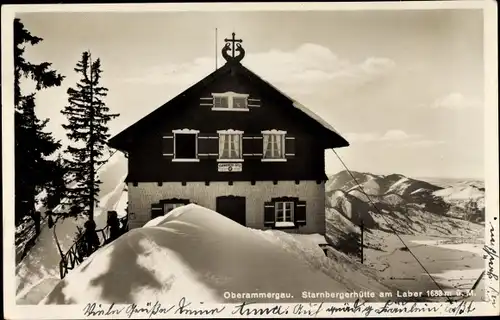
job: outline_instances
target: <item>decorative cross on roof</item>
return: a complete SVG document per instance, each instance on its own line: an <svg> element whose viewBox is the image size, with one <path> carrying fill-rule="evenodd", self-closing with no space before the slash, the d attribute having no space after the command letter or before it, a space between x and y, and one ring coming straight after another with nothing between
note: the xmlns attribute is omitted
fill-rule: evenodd
<svg viewBox="0 0 500 320"><path fill-rule="evenodd" d="M233 37L229 39L227 38L223 39L226 43L222 50L222 54L224 58L227 62L238 62L242 60L245 54L245 51L241 45L243 41L242 39L237 39L235 38L235 34L233 31L232 36ZM231 49L231 55L227 52ZM236 56L236 52L238 53Z"/></svg>

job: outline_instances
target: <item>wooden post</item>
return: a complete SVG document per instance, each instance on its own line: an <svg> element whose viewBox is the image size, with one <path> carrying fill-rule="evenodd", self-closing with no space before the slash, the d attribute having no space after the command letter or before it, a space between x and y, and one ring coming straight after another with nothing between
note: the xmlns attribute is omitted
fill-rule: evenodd
<svg viewBox="0 0 500 320"><path fill-rule="evenodd" d="M361 221L360 228L361 233L360 237L361 239L360 244L361 258L361 262L363 265L364 261L364 225L363 221Z"/></svg>

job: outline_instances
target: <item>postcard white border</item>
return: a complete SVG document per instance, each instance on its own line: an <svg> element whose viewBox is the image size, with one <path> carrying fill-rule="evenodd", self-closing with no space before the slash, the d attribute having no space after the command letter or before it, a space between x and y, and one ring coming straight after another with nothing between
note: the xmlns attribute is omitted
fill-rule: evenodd
<svg viewBox="0 0 500 320"><path fill-rule="evenodd" d="M15 304L15 279L13 275L15 268L14 228L7 227L14 225L12 201L5 200L14 198L13 188L9 188L14 180L13 127L13 53L12 47L8 44L12 44L13 20L16 13L27 12L133 12L162 11L166 12L205 11L255 11L350 10L418 10L449 9L482 9L484 14L485 92L485 160L486 217L485 242L490 238L489 222L497 227L493 233L497 246L499 237L498 226L498 208L499 204L498 139L498 93L497 89L498 75L496 71L498 67L497 35L497 8L495 0L485 1L439 1L423 2L415 1L405 2L329 3L216 3L190 4L136 4L30 5L4 5L2 12L2 119L3 137L2 141L3 155L2 159L3 181L3 211L4 239L3 243L4 265L4 303L5 317L9 319L30 319L83 318L82 306L24 306ZM468 315L493 315L499 313L498 302L496 310L487 302L475 303L476 311ZM500 292L499 284L485 275L485 285ZM344 317L354 317L363 315L346 313L336 313L335 316ZM492 267L498 275L499 268L498 258ZM228 313L223 313L216 317L239 317ZM404 316L420 317L425 314L416 313ZM375 317L392 316L389 314L371 314ZM381 306L381 303L371 303L373 307ZM169 317L187 317L185 316L169 315ZM318 316L332 316L327 314L319 314ZM424 315L444 315L446 314L428 314ZM428 306L435 305L427 302ZM291 317L296 315L283 316Z"/></svg>

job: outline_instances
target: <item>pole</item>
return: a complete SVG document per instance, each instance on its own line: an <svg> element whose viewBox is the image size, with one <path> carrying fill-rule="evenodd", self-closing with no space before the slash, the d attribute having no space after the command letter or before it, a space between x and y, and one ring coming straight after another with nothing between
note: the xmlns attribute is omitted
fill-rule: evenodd
<svg viewBox="0 0 500 320"><path fill-rule="evenodd" d="M361 235L361 244L360 248L361 254L361 262L363 265L364 261L364 224L362 220L360 225Z"/></svg>
<svg viewBox="0 0 500 320"><path fill-rule="evenodd" d="M218 63L217 48L217 27L215 30L215 69L216 71L218 67Z"/></svg>

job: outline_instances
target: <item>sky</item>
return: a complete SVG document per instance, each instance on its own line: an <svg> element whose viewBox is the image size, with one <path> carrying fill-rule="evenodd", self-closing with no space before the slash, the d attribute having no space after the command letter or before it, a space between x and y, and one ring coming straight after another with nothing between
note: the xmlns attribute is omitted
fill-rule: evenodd
<svg viewBox="0 0 500 320"><path fill-rule="evenodd" d="M398 173L413 177L484 178L484 77L482 12L474 9L450 10L395 10L240 12L157 12L23 13L17 15L31 33L44 39L40 44L27 48L25 57L32 62L48 61L66 77L61 87L48 89L37 94L37 115L51 119L47 127L59 139L66 139L61 125L67 121L60 112L67 103L67 88L75 86L79 76L73 70L83 51L90 50L93 57L101 59L103 73L102 84L110 90L106 102L111 111L122 115L110 123L111 133L115 135L215 70L217 55L218 68L224 63L219 50L233 31L242 41L247 54L241 63L329 122L350 143L349 147L338 149L337 153L351 170L381 174ZM329 175L344 169L332 151L326 151L326 171ZM31 90L31 83L24 83L23 90ZM217 43L214 36L216 27L218 31Z"/></svg>

